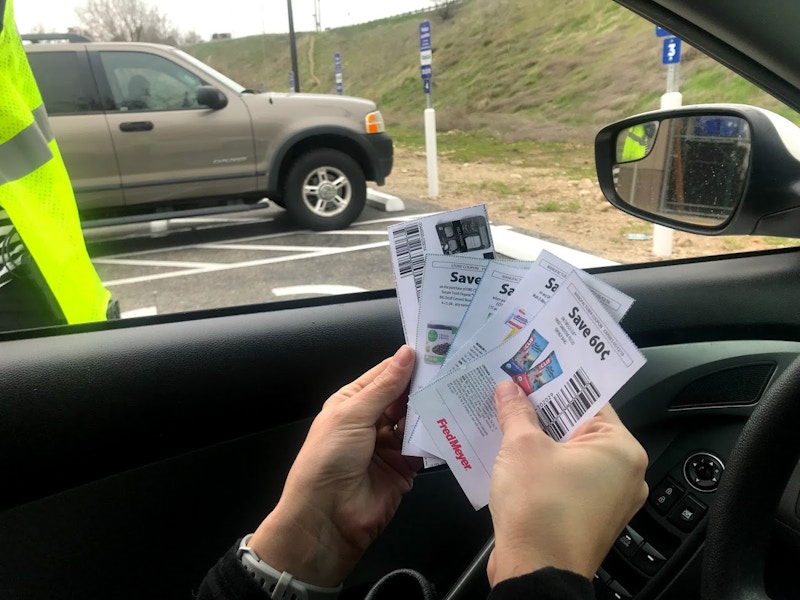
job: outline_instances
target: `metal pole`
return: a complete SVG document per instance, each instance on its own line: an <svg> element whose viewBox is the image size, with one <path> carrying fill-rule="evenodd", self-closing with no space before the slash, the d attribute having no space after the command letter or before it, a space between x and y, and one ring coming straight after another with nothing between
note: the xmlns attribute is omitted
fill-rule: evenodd
<svg viewBox="0 0 800 600"><path fill-rule="evenodd" d="M296 41L293 21L292 0L287 0L287 4L289 28L290 47L292 68L294 75L294 92L300 92L300 82L299 78L297 54Z"/></svg>

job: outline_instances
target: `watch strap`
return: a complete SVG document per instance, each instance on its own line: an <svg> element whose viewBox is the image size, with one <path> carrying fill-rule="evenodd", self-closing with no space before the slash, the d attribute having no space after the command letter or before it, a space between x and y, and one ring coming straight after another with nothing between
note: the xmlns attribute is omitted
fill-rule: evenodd
<svg viewBox="0 0 800 600"><path fill-rule="evenodd" d="M237 550L237 556L244 568L262 588L272 600L335 600L338 596L342 589L342 584L334 588L326 588L302 582L286 571L281 572L259 558L253 549L246 545L253 534L249 534L242 539Z"/></svg>

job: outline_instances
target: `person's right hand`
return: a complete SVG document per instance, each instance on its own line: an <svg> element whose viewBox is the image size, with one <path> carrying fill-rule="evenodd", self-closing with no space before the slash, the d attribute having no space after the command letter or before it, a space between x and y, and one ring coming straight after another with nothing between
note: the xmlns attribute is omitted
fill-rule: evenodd
<svg viewBox="0 0 800 600"><path fill-rule="evenodd" d="M489 505L495 532L495 546L489 560L487 574L492 586L504 580L550 566L575 572L591 579L622 529L646 500L648 489L644 476L648 460L645 451L622 423L611 406L607 404L592 418L580 426L567 442L557 443L542 431L531 402L518 385L508 381L498 385L495 395L498 417L503 436L502 444L493 469Z"/></svg>

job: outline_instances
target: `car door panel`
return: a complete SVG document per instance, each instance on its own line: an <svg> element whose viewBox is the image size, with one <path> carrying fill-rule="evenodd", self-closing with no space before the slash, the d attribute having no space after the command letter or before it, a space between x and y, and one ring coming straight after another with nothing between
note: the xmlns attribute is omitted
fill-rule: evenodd
<svg viewBox="0 0 800 600"><path fill-rule="evenodd" d="M196 104L196 87L204 83L202 73L189 71L189 66L153 52L105 49L89 53L94 72L115 99L106 114L118 162L125 204L130 207L160 200L166 202L214 196L240 197L256 191L255 148L249 110L241 98L229 92L228 104L217 111ZM143 80L142 98L134 100L130 97L134 90L128 89L135 77ZM198 152L198 148L211 148L207 153Z"/></svg>
<svg viewBox="0 0 800 600"><path fill-rule="evenodd" d="M246 307L213 317L201 313L148 318L111 325L60 330L44 339L4 339L0 344L0 461L7 484L0 490L0 538L7 540L0 551L0 589L13 589L19 598L75 598L128 597L190 597L206 570L237 536L251 531L279 496L284 476L314 414L329 394L396 349L403 340L397 301L391 291L289 305ZM675 400L692 383L760 364L775 364L764 377L771 381L800 349L798 258L797 250L764 254L596 270L600 277L637 299L622 325L649 358L646 366L613 400L621 416L647 449L652 463L647 479L652 486L694 447L728 449L752 406L675 408ZM446 590L490 535L488 510L472 511L447 468L422 473L386 534L375 544L348 581L348 588L367 584L392 567L417 567ZM667 568L657 578L672 578L677 574ZM681 551L689 555L696 551L688 542Z"/></svg>

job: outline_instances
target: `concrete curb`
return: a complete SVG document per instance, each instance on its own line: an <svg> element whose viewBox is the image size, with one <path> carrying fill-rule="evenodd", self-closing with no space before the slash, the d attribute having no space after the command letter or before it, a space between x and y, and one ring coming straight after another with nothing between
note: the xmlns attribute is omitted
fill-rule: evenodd
<svg viewBox="0 0 800 600"><path fill-rule="evenodd" d="M372 207L387 212L396 212L405 210L404 202L398 197L382 192L367 187L367 204Z"/></svg>

